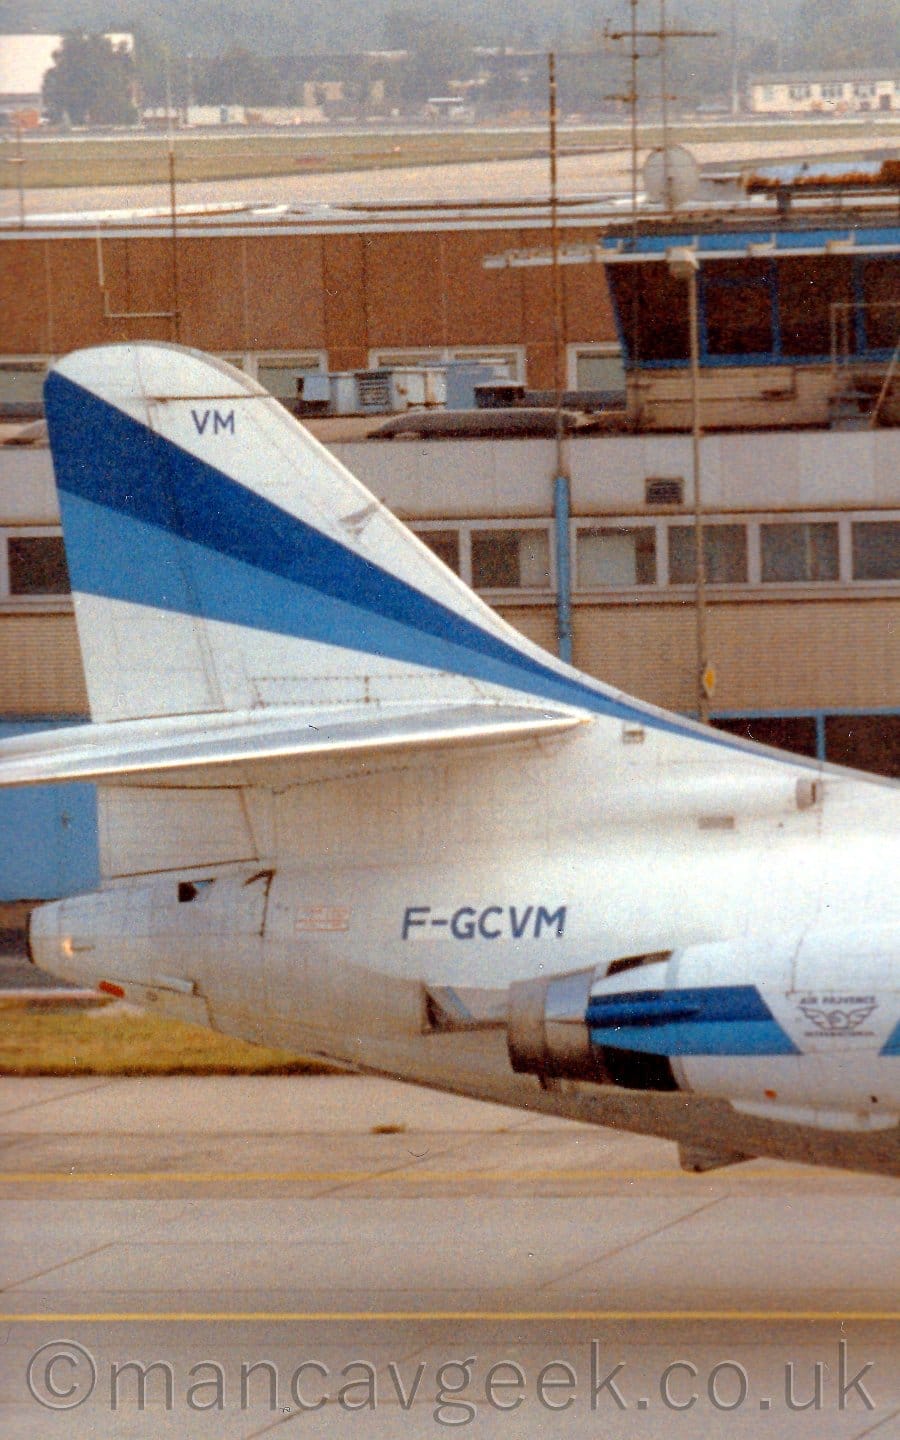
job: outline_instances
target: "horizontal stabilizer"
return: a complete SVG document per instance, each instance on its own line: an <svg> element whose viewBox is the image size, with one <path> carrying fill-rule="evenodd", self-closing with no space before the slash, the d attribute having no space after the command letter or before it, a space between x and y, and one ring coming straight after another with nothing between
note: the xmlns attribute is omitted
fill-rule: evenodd
<svg viewBox="0 0 900 1440"><path fill-rule="evenodd" d="M411 750L544 737L567 730L590 719L578 713L511 705L476 704L433 708L385 708L372 715L360 715L360 711L274 710L216 715L179 716L68 727L13 739L0 743L0 786L164 776L199 768L241 765L387 750Z"/></svg>

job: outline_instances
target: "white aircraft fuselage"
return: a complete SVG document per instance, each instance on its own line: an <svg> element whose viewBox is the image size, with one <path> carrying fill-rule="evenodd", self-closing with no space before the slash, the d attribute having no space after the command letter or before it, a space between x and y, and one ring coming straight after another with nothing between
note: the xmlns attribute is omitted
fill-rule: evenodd
<svg viewBox="0 0 900 1440"><path fill-rule="evenodd" d="M724 1103L732 1112L724 1147L720 1119L682 1128L687 1139L721 1153L808 1153L808 1129L821 1132L824 1151L863 1162L896 1127L900 1106L900 1002L896 974L898 844L893 791L766 756L735 782L727 750L691 765L697 747L649 732L640 739L597 722L557 737L353 765L322 764L302 782L255 789L260 858L249 864L184 868L175 875L119 879L102 893L43 907L32 924L34 959L54 973L232 1034L490 1099L591 1116L611 1084L629 1095L636 1129L665 1095ZM629 1011L650 993L676 1010L628 1025ZM727 988L736 1014L678 1013L678 999L719 1006ZM510 1001L530 981L531 1009L511 1030ZM589 996L596 1006L620 1004L610 1023L587 1026ZM570 1011L548 1016L556 1001L563 979L572 993ZM649 762L658 774L652 787L638 783L635 771Z"/></svg>

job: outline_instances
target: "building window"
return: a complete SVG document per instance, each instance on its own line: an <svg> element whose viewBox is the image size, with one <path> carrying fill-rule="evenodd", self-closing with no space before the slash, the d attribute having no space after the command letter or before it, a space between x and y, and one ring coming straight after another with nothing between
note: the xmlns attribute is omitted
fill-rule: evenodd
<svg viewBox="0 0 900 1440"><path fill-rule="evenodd" d="M540 528L517 529L476 529L471 532L472 585L477 590L500 589L539 589L546 590L550 588L550 551L548 530Z"/></svg>
<svg viewBox="0 0 900 1440"><path fill-rule="evenodd" d="M9 595L14 596L60 595L70 593L70 584L63 542L61 536L13 536L7 540L7 554L9 585Z"/></svg>
<svg viewBox="0 0 900 1440"><path fill-rule="evenodd" d="M636 366L642 363L685 360L689 358L689 317L685 283L672 276L664 263L609 265L607 274L629 365Z"/></svg>
<svg viewBox="0 0 900 1440"><path fill-rule="evenodd" d="M745 525L729 524L706 524L704 528L704 552L707 583L713 584L745 584L748 578L747 547L747 533ZM675 585L696 584L696 546L695 531L693 525L672 525L669 530L669 583Z"/></svg>
<svg viewBox="0 0 900 1440"><path fill-rule="evenodd" d="M524 384L526 376L525 354L524 347L451 347L446 354L446 360L489 365L506 370L506 378Z"/></svg>
<svg viewBox="0 0 900 1440"><path fill-rule="evenodd" d="M440 560L458 575L460 574L460 536L459 531L450 529L434 530L428 530L416 531L421 540L437 555Z"/></svg>
<svg viewBox="0 0 900 1440"><path fill-rule="evenodd" d="M781 353L793 357L814 357L830 355L832 347L832 304L847 305L851 300L853 292L853 260L833 255L779 259L777 266L778 306Z"/></svg>
<svg viewBox="0 0 900 1440"><path fill-rule="evenodd" d="M788 91L790 99L796 101L801 101L811 98L811 88L809 84L803 83L790 85Z"/></svg>
<svg viewBox="0 0 900 1440"><path fill-rule="evenodd" d="M701 275L701 291L705 328L705 349L710 356L771 354L774 342L773 317L773 296L774 272L770 262L722 261L709 266Z"/></svg>
<svg viewBox="0 0 900 1440"><path fill-rule="evenodd" d="M893 351L900 339L900 260L887 256L880 256L875 260L862 261L862 278L863 318L865 333L865 350L870 351Z"/></svg>
<svg viewBox="0 0 900 1440"><path fill-rule="evenodd" d="M569 389L617 392L625 390L625 374L621 351L617 345L600 344L592 346L570 345L567 351L567 384Z"/></svg>
<svg viewBox="0 0 900 1440"><path fill-rule="evenodd" d="M713 717L711 723L715 728L760 743L807 756L823 755L829 762L900 779L900 714L820 714L811 715Z"/></svg>
<svg viewBox="0 0 900 1440"><path fill-rule="evenodd" d="M823 83L820 88L821 98L825 100L830 100L835 101L843 99L844 95L844 83L830 83Z"/></svg>
<svg viewBox="0 0 900 1440"><path fill-rule="evenodd" d="M900 779L900 715L870 715L828 715L825 720L826 756L831 762Z"/></svg>
<svg viewBox="0 0 900 1440"><path fill-rule="evenodd" d="M43 401L43 387L49 361L43 358L19 358L0 361L0 417L28 416L42 413Z"/></svg>
<svg viewBox="0 0 900 1440"><path fill-rule="evenodd" d="M391 368L408 368L436 366L446 363L447 353L443 348L437 347L432 349L371 351L369 355L369 367L374 369Z"/></svg>
<svg viewBox="0 0 900 1440"><path fill-rule="evenodd" d="M464 361L496 367L501 373L497 378L504 378L521 383L525 382L525 349L521 346L489 346L481 347L452 346L414 349L374 349L369 352L369 368L399 368L441 366L453 361Z"/></svg>
<svg viewBox="0 0 900 1440"><path fill-rule="evenodd" d="M758 743L805 756L815 756L817 752L816 722L814 718L802 716L753 716L744 718L714 718L711 722L715 728Z"/></svg>
<svg viewBox="0 0 900 1440"><path fill-rule="evenodd" d="M829 522L765 524L761 525L761 578L764 583L786 583L818 581L836 581L839 577L839 540L837 523Z"/></svg>
<svg viewBox="0 0 900 1440"><path fill-rule="evenodd" d="M704 521L707 584L718 587L741 587L743 600L760 596L773 586L850 584L851 580L900 581L900 518L868 520L860 512L838 519L814 513L792 519L757 513L750 522L712 515ZM683 513L662 518L627 516L572 521L573 591L594 603L616 603L617 592L638 592L636 599L666 601L667 587L695 586L695 524ZM519 590L541 596L556 585L550 524L545 520L492 525L484 520L434 520L414 522L415 533L468 585L478 590Z"/></svg>
<svg viewBox="0 0 900 1440"><path fill-rule="evenodd" d="M900 521L869 521L852 523L852 577L857 580L900 580Z"/></svg>
<svg viewBox="0 0 900 1440"><path fill-rule="evenodd" d="M655 584L657 579L655 532L652 527L592 527L578 529L576 552L577 574L577 589L584 590L630 587Z"/></svg>

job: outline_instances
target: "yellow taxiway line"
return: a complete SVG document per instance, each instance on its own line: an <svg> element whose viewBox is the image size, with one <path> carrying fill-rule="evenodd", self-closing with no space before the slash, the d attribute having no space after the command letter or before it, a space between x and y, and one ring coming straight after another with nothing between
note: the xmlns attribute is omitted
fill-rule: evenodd
<svg viewBox="0 0 900 1440"><path fill-rule="evenodd" d="M317 1324L334 1323L382 1323L424 1321L459 1322L648 1322L784 1322L862 1324L900 1322L900 1311L778 1310L726 1310L704 1309L663 1310L398 1310L376 1311L243 1311L102 1312L0 1313L0 1324L109 1322L114 1323L180 1323L203 1322L229 1323L284 1322Z"/></svg>
<svg viewBox="0 0 900 1440"><path fill-rule="evenodd" d="M98 1183L111 1184L168 1182L178 1184L275 1183L316 1184L391 1182L458 1183L462 1181L497 1182L524 1181L605 1181L684 1180L701 1178L675 1168L665 1169L477 1170L451 1171L416 1169L413 1165L378 1171L224 1171L72 1172L68 1171L32 1172L0 1172L0 1184L43 1184ZM785 1175L783 1170L768 1169L740 1170L741 1178L767 1179Z"/></svg>

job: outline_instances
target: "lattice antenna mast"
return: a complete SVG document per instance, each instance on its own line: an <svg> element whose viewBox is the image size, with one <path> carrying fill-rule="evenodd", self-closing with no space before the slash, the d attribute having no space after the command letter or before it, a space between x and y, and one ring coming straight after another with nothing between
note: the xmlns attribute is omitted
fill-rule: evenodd
<svg viewBox="0 0 900 1440"><path fill-rule="evenodd" d="M659 59L661 72L661 98L665 181L664 191L667 208L671 208L671 184L668 165L668 102L673 97L668 94L667 67L668 45L673 39L714 37L717 31L668 28L666 17L666 0L659 0L659 19L656 29L640 29L638 21L638 0L630 0L630 24L628 30L613 30L608 20L604 28L604 40L610 43L627 42L630 65L630 84L627 92L608 97L629 104L631 119L631 203L632 225L636 228L637 218L638 171L638 118L639 112L638 61L648 59ZM641 42L656 41L654 49L642 48Z"/></svg>

